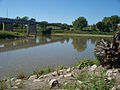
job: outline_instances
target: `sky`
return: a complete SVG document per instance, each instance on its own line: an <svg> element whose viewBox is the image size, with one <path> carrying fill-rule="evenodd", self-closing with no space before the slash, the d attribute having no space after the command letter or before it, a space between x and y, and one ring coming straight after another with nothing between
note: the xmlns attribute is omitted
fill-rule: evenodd
<svg viewBox="0 0 120 90"><path fill-rule="evenodd" d="M117 15L120 16L120 0L0 0L0 17L5 17L14 18L18 16L22 17L27 16L31 18L35 18L36 20L40 22L41 21L48 21L50 23L63 23L72 24L72 22L76 19L81 16L84 16L87 20L89 25L95 24L99 21L100 21L105 17L109 17L113 15Z"/></svg>

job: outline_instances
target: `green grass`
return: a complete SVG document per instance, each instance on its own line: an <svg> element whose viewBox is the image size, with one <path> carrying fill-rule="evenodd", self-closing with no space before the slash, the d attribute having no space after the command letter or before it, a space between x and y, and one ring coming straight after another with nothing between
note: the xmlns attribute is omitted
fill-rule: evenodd
<svg viewBox="0 0 120 90"><path fill-rule="evenodd" d="M48 73L56 71L52 68L48 67L49 68L46 68L38 70L33 71L33 73L35 76L36 74L38 78L40 76L43 75L48 74Z"/></svg>
<svg viewBox="0 0 120 90"><path fill-rule="evenodd" d="M15 38L24 37L28 35L16 32L12 32L4 31L0 31L0 38L4 39L7 38Z"/></svg>
<svg viewBox="0 0 120 90"><path fill-rule="evenodd" d="M56 70L58 71L59 70L66 69L68 68L64 65L61 65L57 67Z"/></svg>
<svg viewBox="0 0 120 90"><path fill-rule="evenodd" d="M52 33L65 33L78 34L91 34L100 35L98 34L103 35L114 35L116 33L114 32L104 32L96 31L92 31L88 30L90 31L86 30L82 31L78 30L52 30Z"/></svg>
<svg viewBox="0 0 120 90"><path fill-rule="evenodd" d="M98 65L99 65L99 62L97 60L93 60L86 59L82 60L81 60L73 66L78 67L81 69L85 67L91 66L95 64Z"/></svg>
<svg viewBox="0 0 120 90"><path fill-rule="evenodd" d="M7 89L7 85L5 81L0 81L0 90L6 90Z"/></svg>
<svg viewBox="0 0 120 90"><path fill-rule="evenodd" d="M27 33L27 29L15 29L15 27L13 31L16 32L23 33Z"/></svg>
<svg viewBox="0 0 120 90"><path fill-rule="evenodd" d="M27 79L27 75L26 77L25 73L21 72L22 73L18 73L16 76L17 79L25 79L23 80Z"/></svg>
<svg viewBox="0 0 120 90"><path fill-rule="evenodd" d="M78 78L76 79L78 80L74 80L69 83L61 85L62 90L63 89L74 90L76 89L81 90L110 90L114 85L115 87L115 80L114 79L110 81L110 80L107 79L106 72L104 71L101 72L99 76L95 75L96 74L91 75L87 75L89 74L85 71L80 73ZM84 83L80 84L76 81L79 80L83 82Z"/></svg>

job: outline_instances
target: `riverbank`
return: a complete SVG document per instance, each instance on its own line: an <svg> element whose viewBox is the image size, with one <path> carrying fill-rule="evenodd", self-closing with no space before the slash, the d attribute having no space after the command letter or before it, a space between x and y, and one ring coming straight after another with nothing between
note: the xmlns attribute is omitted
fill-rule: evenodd
<svg viewBox="0 0 120 90"><path fill-rule="evenodd" d="M42 69L38 70L33 72L33 74L29 76L24 76L26 75L22 73L17 75L16 77L11 77L6 80L4 80L0 81L0 89L4 90L4 89L8 90L10 89L19 90L17 89L24 90L48 90L52 89L53 90L59 89L76 90L74 89L83 90L113 90L120 89L120 69L106 69L106 68L101 66L98 62L93 60L89 60L85 59L86 60L82 60L76 64L72 67L67 67L63 66L63 65L58 67L55 69L50 68Z"/></svg>
<svg viewBox="0 0 120 90"><path fill-rule="evenodd" d="M113 35L101 35L89 34L80 34L68 33L52 33L52 35L61 36L90 36L94 37L92 36L97 37L113 37Z"/></svg>
<svg viewBox="0 0 120 90"><path fill-rule="evenodd" d="M10 39L21 38L25 38L29 36L26 34L24 34L16 32L12 32L4 31L0 31L0 39Z"/></svg>

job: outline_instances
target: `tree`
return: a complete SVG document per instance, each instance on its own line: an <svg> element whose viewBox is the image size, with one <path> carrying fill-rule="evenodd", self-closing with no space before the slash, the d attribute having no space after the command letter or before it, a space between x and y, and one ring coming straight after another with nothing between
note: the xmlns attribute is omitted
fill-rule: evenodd
<svg viewBox="0 0 120 90"><path fill-rule="evenodd" d="M29 21L35 22L36 20L37 19L31 18Z"/></svg>
<svg viewBox="0 0 120 90"><path fill-rule="evenodd" d="M20 19L27 21L28 19L29 21L29 17L25 16Z"/></svg>
<svg viewBox="0 0 120 90"><path fill-rule="evenodd" d="M98 22L96 25L96 26L99 30L100 31L106 32L110 32L110 25L112 24L102 22Z"/></svg>
<svg viewBox="0 0 120 90"><path fill-rule="evenodd" d="M103 22L98 22L96 25L96 26L100 31L104 31L105 25Z"/></svg>
<svg viewBox="0 0 120 90"><path fill-rule="evenodd" d="M111 19L112 29L115 31L117 28L117 24L120 23L120 17L116 15L110 17Z"/></svg>
<svg viewBox="0 0 120 90"><path fill-rule="evenodd" d="M66 30L70 30L70 28L68 24L61 24L61 29L63 30L68 29Z"/></svg>
<svg viewBox="0 0 120 90"><path fill-rule="evenodd" d="M117 26L120 22L120 17L116 15L109 17L103 17L105 18L101 21L104 22L107 26L108 28L114 31L117 29Z"/></svg>
<svg viewBox="0 0 120 90"><path fill-rule="evenodd" d="M85 19L87 18L81 17L80 17L74 21L73 22L73 28L76 30L82 30L82 28L86 27L88 24L87 20Z"/></svg>
<svg viewBox="0 0 120 90"><path fill-rule="evenodd" d="M21 20L21 17L17 16L16 18L17 20Z"/></svg>
<svg viewBox="0 0 120 90"><path fill-rule="evenodd" d="M20 24L18 23L14 23L13 26L16 27L20 27ZM16 19L17 20L21 20L21 17L17 16Z"/></svg>

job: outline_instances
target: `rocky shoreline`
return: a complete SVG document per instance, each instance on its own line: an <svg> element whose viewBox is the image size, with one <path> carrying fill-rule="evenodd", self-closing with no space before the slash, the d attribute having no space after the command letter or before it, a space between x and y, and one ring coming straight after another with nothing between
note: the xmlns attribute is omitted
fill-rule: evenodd
<svg viewBox="0 0 120 90"><path fill-rule="evenodd" d="M8 89L17 90L48 90L53 89L51 90L62 89L68 89L72 90L73 87L71 86L75 84L77 86L75 87L74 85L74 89L79 90L91 90L93 88L96 90L96 88L99 88L91 85L93 84L96 85L101 85L98 90L101 89L99 90L103 89L103 87L107 87L108 88L107 90L116 90L120 89L120 68L114 69L106 69L105 67L99 66L95 64L94 65L82 68L78 67L72 67L67 69L57 70L53 72L49 73L48 74L39 76L39 77L36 75L29 76L27 79L17 79L16 77L10 78L6 80L5 81L8 87L7 86L5 90L10 90ZM106 85L107 86L102 86L102 85ZM86 77L87 74L87 79ZM94 80L95 82L93 82ZM105 88L105 90L107 89ZM95 80L96 78L96 81ZM102 83L104 84L101 84Z"/></svg>

